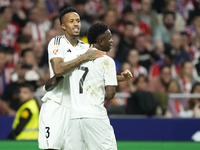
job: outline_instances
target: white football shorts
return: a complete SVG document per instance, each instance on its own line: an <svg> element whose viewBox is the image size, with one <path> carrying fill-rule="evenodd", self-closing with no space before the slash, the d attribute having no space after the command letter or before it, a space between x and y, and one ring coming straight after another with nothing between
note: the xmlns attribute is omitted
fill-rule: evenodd
<svg viewBox="0 0 200 150"><path fill-rule="evenodd" d="M40 111L39 120L39 134L38 141L40 150L41 149L63 149L66 135L64 135L68 132L66 132L69 119L69 107L64 106L59 104L52 100L47 100L47 101L43 103Z"/></svg>
<svg viewBox="0 0 200 150"><path fill-rule="evenodd" d="M65 144L66 149L64 150L85 150L83 149L92 150L117 150L116 139L114 133L113 127L110 124L109 118L107 117L101 119L97 118L89 118L73 119L69 120L68 128L67 132L67 136Z"/></svg>

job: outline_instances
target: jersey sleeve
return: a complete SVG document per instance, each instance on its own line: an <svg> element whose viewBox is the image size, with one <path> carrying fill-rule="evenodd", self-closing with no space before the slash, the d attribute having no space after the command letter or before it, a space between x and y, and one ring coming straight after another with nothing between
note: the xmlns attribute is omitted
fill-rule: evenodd
<svg viewBox="0 0 200 150"><path fill-rule="evenodd" d="M104 72L105 86L110 85L117 85L116 70L116 68L115 63L113 59L109 57L105 57L104 61L103 59Z"/></svg>
<svg viewBox="0 0 200 150"><path fill-rule="evenodd" d="M64 51L62 47L61 46L61 38L63 37L59 36L56 36L56 37L52 39L49 43L48 48L49 62L52 58L59 57L63 58L64 55Z"/></svg>

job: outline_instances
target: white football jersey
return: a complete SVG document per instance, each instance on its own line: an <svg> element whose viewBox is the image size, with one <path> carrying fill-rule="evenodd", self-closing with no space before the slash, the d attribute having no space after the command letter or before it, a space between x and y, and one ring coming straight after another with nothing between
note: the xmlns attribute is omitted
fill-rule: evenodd
<svg viewBox="0 0 200 150"><path fill-rule="evenodd" d="M107 116L107 112L104 106L105 94L105 86L110 85L116 86L117 84L116 73L116 69L115 64L113 59L106 55L102 57L98 58L95 60L84 63L74 70L70 76L71 101L71 108L70 117L71 119L76 118L90 117L91 118L99 118Z"/></svg>
<svg viewBox="0 0 200 150"><path fill-rule="evenodd" d="M86 52L89 47L89 45L79 40L78 44L74 47L71 44L66 38L65 35L60 35L62 36L57 36L51 40L48 46L48 59L49 63L50 77L52 77L55 75L52 68L50 61L52 58L59 57L63 59L65 61L63 62L69 61L74 59L78 56ZM70 94L69 77L71 73L71 72L64 74L64 79L61 80L58 84L53 90L46 93L42 99L42 101L51 100L55 100L53 101L60 103L58 104L64 105L70 107L71 104L70 103L71 99Z"/></svg>

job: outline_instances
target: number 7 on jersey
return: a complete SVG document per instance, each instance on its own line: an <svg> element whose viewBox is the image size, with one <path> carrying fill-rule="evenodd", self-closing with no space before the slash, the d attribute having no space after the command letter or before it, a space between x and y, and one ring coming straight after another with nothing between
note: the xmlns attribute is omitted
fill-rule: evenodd
<svg viewBox="0 0 200 150"><path fill-rule="evenodd" d="M79 65L78 70L83 70L84 72L84 73L81 78L79 82L79 93L82 94L83 92L83 83L87 74L89 71L90 70L86 67L80 66Z"/></svg>

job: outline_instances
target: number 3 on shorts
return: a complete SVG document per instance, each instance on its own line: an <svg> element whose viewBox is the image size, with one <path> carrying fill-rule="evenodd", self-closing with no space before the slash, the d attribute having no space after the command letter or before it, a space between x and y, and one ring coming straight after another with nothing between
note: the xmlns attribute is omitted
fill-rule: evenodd
<svg viewBox="0 0 200 150"><path fill-rule="evenodd" d="M50 127L45 127L46 131L47 129L46 134L46 138L49 138L50 134L49 129L50 131Z"/></svg>

